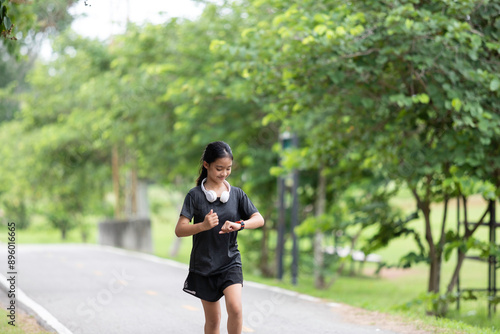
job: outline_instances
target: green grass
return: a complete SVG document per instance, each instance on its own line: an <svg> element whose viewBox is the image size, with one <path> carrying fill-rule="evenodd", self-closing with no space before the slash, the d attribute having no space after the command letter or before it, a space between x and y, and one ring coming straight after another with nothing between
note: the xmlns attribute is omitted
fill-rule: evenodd
<svg viewBox="0 0 500 334"><path fill-rule="evenodd" d="M419 266L408 273L396 278L386 279L374 277L354 277L340 276L331 287L326 290L317 290L313 288L314 283L310 276L299 276L297 286L292 285L290 275L286 275L282 281L256 276L250 273L245 273L245 279L265 284L278 286L331 301L348 304L370 310L384 312L422 323L439 333L449 332L454 333L460 330L464 333L476 334L497 333L500 326L500 320L497 316L494 320L487 319L487 308L485 299L477 302L462 302L462 308L460 313L451 310L449 319L442 319L426 316L424 305L413 302L409 308L403 307L408 303L418 298L425 290L427 272L425 266ZM449 308L454 309L454 304Z"/></svg>
<svg viewBox="0 0 500 334"><path fill-rule="evenodd" d="M17 328L18 323L16 318L16 323L15 321L16 326L13 326L8 323L11 319L6 317L10 314L9 313L6 309L2 308L0 310L0 316L2 320L0 323L0 332L3 333L10 333L14 334L23 333L25 332L18 327Z"/></svg>
<svg viewBox="0 0 500 334"><path fill-rule="evenodd" d="M35 243L39 244L62 243L83 243L81 228L78 227L67 232L66 239L62 239L60 231L48 225L46 221L42 217L34 216L28 229L21 230L17 227L16 232L16 243L20 243L31 244ZM96 217L87 217L85 220L85 226L88 231L87 243L97 243L97 222L100 219ZM7 230L6 227L0 235L0 241L6 243L8 240Z"/></svg>
<svg viewBox="0 0 500 334"><path fill-rule="evenodd" d="M0 333L5 334L23 334L27 333L32 334L47 334L52 333L44 330L40 330L41 327L35 326L31 323L34 322L34 317L16 314L15 326L9 325L7 321L12 321L6 316L9 314L6 309L0 307L0 317L3 321L0 321Z"/></svg>
<svg viewBox="0 0 500 334"><path fill-rule="evenodd" d="M335 302L339 302L375 311L380 311L398 315L410 321L420 322L433 328L439 328L438 332L486 333L498 333L500 328L500 318L497 313L493 319L487 318L487 302L483 295L478 301L462 301L460 312L455 311L455 305L451 305L448 318L433 318L425 315L425 305L414 300L426 292L428 269L424 264L415 266L409 272L390 278L367 276L356 277L340 276L330 288L324 291L315 290L311 275L306 274L311 271L304 266L299 269L299 282L297 286L292 286L288 266L283 281L258 276L251 268L256 259L247 257L244 250L244 243L240 242L244 261L245 279L271 285L275 285ZM150 194L151 204L153 208L152 222L154 255L171 259L188 264L191 248L191 238L181 238L179 242L173 233L184 195L154 187ZM18 243L50 243L61 242L60 232L47 226L41 219L36 219L28 230L18 231L17 236ZM462 287L478 287L485 288L487 284L487 264L473 261L466 261L460 275ZM416 249L416 245L411 238L393 240L387 247L376 252L390 263L396 263L400 256ZM406 191L392 202L408 213L414 210L415 206L411 195ZM451 277L457 255L453 255L443 266L441 283L444 288ZM432 212L434 238L437 238L443 213L442 205L436 205ZM469 221L474 221L481 216L485 208L484 204L476 200L471 202L469 210ZM453 230L456 226L456 201L451 201L448 210L447 226ZM97 223L99 219L94 216L94 228L89 229L88 243L97 243ZM81 233L77 230L69 232L67 242L81 242ZM424 230L423 218L414 221L409 224L421 234ZM476 237L484 240L488 240L488 228L484 227L479 229ZM290 253L291 243L288 242L285 263L289 266L291 262ZM303 239L300 246L302 251L310 248L310 240ZM181 243L177 254L172 254L172 247L176 241ZM271 233L270 246L274 244L276 236ZM2 233L0 240L6 242L6 233ZM374 265L366 264L366 269L374 269ZM500 229L496 238L500 240ZM257 231L249 231L246 233L260 233ZM239 238L246 238L243 233Z"/></svg>

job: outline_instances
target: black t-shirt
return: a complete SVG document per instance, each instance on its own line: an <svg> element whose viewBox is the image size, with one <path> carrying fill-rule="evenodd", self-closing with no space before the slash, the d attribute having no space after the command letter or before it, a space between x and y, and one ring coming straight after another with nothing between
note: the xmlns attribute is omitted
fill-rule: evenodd
<svg viewBox="0 0 500 334"><path fill-rule="evenodd" d="M194 224L203 222L207 213L212 209L218 216L219 224L212 229L193 235L193 246L190 259L190 271L205 276L216 274L224 271L234 266L241 266L241 257L238 249L237 240L237 231L223 234L219 233L226 220L233 222L240 220L245 220L258 211L243 190L239 188L231 186L230 197L226 203L221 203L219 198L211 204L206 198L200 186L191 189L186 196L184 202L180 215L184 216L190 220L194 217Z"/></svg>

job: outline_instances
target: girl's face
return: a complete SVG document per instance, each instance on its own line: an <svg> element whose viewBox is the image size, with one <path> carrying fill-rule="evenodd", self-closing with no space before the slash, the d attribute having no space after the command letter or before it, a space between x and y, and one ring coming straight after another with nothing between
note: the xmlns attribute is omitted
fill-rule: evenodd
<svg viewBox="0 0 500 334"><path fill-rule="evenodd" d="M218 183L222 183L231 173L232 163L233 163L232 159L228 157L223 157L225 158L220 158L209 164L205 161L202 163L207 170L208 174L207 179L213 182Z"/></svg>

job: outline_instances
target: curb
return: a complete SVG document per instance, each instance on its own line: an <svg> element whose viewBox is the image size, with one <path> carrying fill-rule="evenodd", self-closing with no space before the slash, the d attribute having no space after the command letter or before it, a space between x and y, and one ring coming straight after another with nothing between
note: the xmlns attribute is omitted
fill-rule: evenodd
<svg viewBox="0 0 500 334"><path fill-rule="evenodd" d="M16 294L15 298L17 306L25 311L29 314L34 316L41 325L48 330L54 331L60 334L74 334L61 323L47 310L25 294L17 285L16 287ZM7 294L9 290L9 286L7 284L7 277L0 273L0 290L4 291Z"/></svg>

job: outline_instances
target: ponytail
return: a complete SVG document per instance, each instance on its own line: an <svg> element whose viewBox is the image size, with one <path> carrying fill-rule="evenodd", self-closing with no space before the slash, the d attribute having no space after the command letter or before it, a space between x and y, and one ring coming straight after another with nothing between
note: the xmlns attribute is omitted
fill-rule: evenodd
<svg viewBox="0 0 500 334"><path fill-rule="evenodd" d="M205 149L200 160L200 165L201 163L199 175L196 182L197 186L200 186L202 182L208 175L207 169L203 166L203 162L205 161L210 164L220 158L229 157L233 161L233 155L230 146L226 143L222 141L213 142L208 144Z"/></svg>
<svg viewBox="0 0 500 334"><path fill-rule="evenodd" d="M203 161L200 169L200 173L199 177L198 177L196 182L197 186L200 186L203 180L208 176L208 172L206 168L203 165Z"/></svg>

